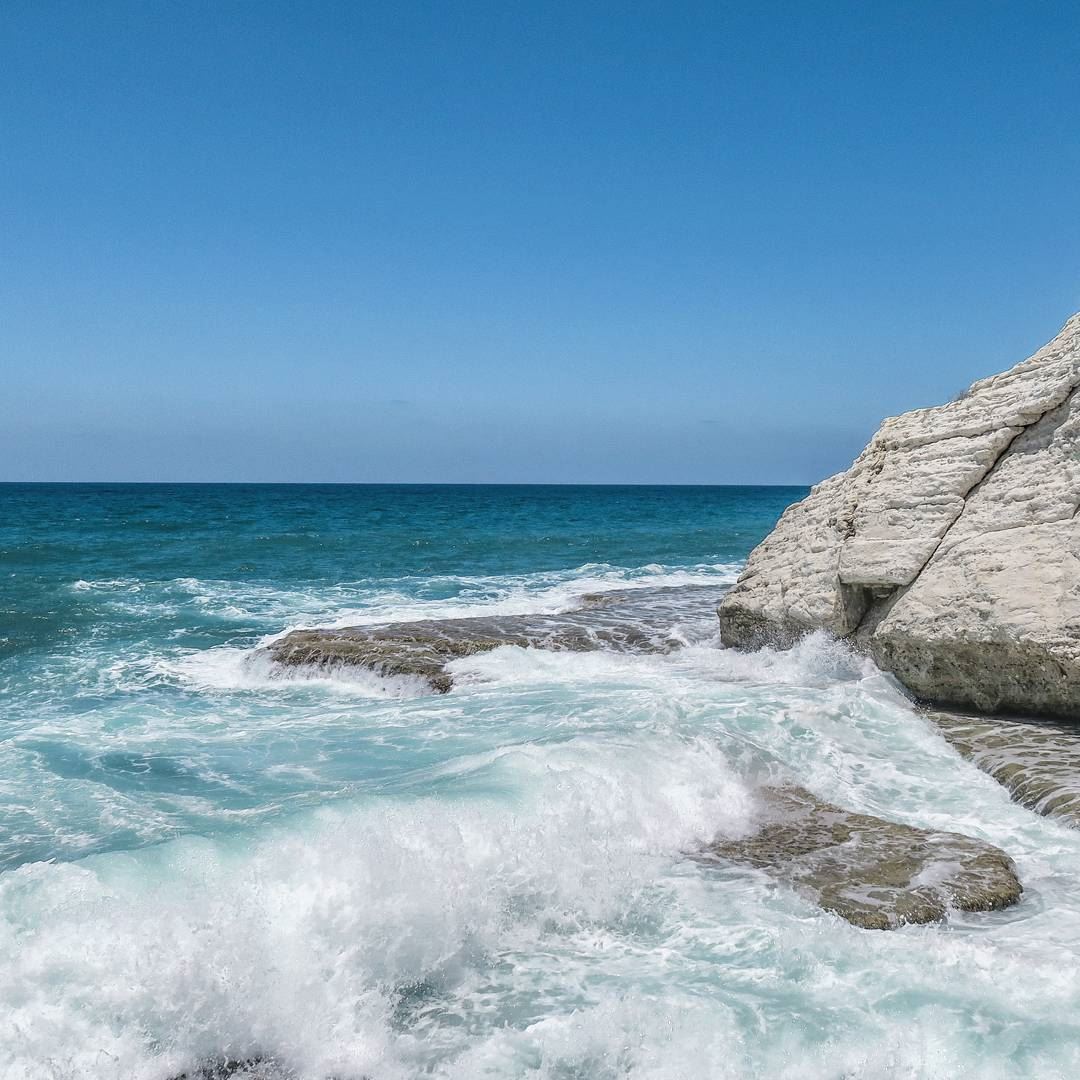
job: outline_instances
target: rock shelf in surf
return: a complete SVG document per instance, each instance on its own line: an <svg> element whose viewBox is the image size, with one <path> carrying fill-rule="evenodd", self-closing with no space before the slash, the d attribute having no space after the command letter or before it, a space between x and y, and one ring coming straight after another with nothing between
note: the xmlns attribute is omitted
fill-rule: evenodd
<svg viewBox="0 0 1080 1080"><path fill-rule="evenodd" d="M963 755L1004 786L1016 802L1042 815L1062 820L1074 827L1080 827L1080 730L1077 726L1045 719L992 718L935 710L926 713L948 741Z"/></svg>
<svg viewBox="0 0 1080 1080"><path fill-rule="evenodd" d="M261 1057L238 1059L224 1057L215 1060L203 1062L192 1070L173 1076L169 1080L295 1080L295 1073L283 1069L271 1061Z"/></svg>
<svg viewBox="0 0 1080 1080"><path fill-rule="evenodd" d="M423 620L333 629L296 630L269 644L265 650L273 661L287 668L307 667L322 669L356 665L384 676L421 678L436 692L445 693L453 687L453 678L445 666L452 661L508 645L557 651L587 652L602 649L621 652L664 653L687 643L687 635L713 633L718 587L686 586L617 591L585 595L578 610L557 614L505 615Z"/></svg>
<svg viewBox="0 0 1080 1080"><path fill-rule="evenodd" d="M300 1076L297 1072L270 1059L262 1057L255 1057L244 1059L224 1058L203 1062L192 1070L170 1077L169 1080L300 1080ZM335 1075L327 1075L324 1080L345 1080ZM367 1075L359 1075L355 1080L372 1080Z"/></svg>
<svg viewBox="0 0 1080 1080"><path fill-rule="evenodd" d="M820 800L801 787L789 786L766 791L767 812L761 827L746 839L715 841L702 856L761 869L857 927L867 929L893 929L903 924L926 923L941 919L950 908L973 912L1005 908L1019 901L1022 889L1011 860L1003 851L987 843L961 834L918 828L843 809Z"/></svg>

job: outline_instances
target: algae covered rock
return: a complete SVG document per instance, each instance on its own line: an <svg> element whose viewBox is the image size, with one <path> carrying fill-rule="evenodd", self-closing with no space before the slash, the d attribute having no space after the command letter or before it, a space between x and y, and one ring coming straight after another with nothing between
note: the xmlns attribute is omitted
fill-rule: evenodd
<svg viewBox="0 0 1080 1080"><path fill-rule="evenodd" d="M606 649L619 652L664 653L686 643L688 635L706 637L715 630L716 586L684 586L619 590L582 596L579 609L557 614L506 615L424 620L330 629L296 630L267 645L263 652L284 668L307 667L321 669L355 666L386 676L417 677L437 693L446 693L453 687L453 678L445 666L452 661L505 646L579 652Z"/></svg>
<svg viewBox="0 0 1080 1080"><path fill-rule="evenodd" d="M173 1077L169 1080L296 1080L296 1073L262 1057L252 1057L240 1059L228 1057L221 1057L202 1062L193 1069Z"/></svg>
<svg viewBox="0 0 1080 1080"><path fill-rule="evenodd" d="M904 924L933 922L942 918L950 908L966 911L985 911L1008 907L1020 899L1022 889L1012 862L1003 851L985 842L956 833L921 829L844 809L822 801L801 787L789 786L766 791L766 817L755 833L743 839L717 841L707 849L704 856L760 869L797 890L825 909L864 929L892 929Z"/></svg>
<svg viewBox="0 0 1080 1080"><path fill-rule="evenodd" d="M291 667L331 668L342 665L363 667L383 676L413 676L423 680L437 693L447 693L454 683L445 666L448 662L509 644L527 645L529 640L500 626L489 619L448 621L422 621L374 626L294 631L268 646L267 651L275 663Z"/></svg>

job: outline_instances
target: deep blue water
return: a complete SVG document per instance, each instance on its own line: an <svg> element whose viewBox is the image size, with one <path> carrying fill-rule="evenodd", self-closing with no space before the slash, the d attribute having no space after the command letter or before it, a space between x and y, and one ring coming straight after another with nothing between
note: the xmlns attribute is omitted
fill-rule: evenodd
<svg viewBox="0 0 1080 1080"><path fill-rule="evenodd" d="M789 653L737 654L719 647L713 621L672 612L672 632L684 645L666 656L503 649L455 663L455 690L442 697L365 672L284 676L258 660L258 646L292 627L571 610L590 592L684 586L724 591L752 547L804 488L4 485L0 496L0 1077L163 1080L212 1059L261 1055L281 1077L399 1080L412 1077L685 1080L710 1077L1073 1077L1080 1071L1080 845L1075 834L1013 805L999 786L959 759L878 671L838 646L813 638ZM917 824L959 829L997 842L1015 857L1028 891L1018 909L881 935L856 930L750 870L705 868L683 857L696 843L749 828L758 811L757 784L791 776L829 800Z"/></svg>
<svg viewBox="0 0 1080 1080"><path fill-rule="evenodd" d="M203 603L199 582L235 583L241 591L322 590L355 583L357 597L379 582L402 581L402 589L432 598L450 597L472 585L467 579L567 570L592 562L632 568L647 563L679 565L738 561L765 532L783 507L804 493L794 488L735 488L272 485L38 485L0 484L0 656L20 656L61 646L66 656L89 637L153 639L156 634L183 634L200 644L222 643L225 634L266 631L269 624L237 618L232 609ZM177 601L165 609L103 607L99 594L73 591L74 583L111 581L162 591ZM284 605L279 614L287 621L293 612Z"/></svg>

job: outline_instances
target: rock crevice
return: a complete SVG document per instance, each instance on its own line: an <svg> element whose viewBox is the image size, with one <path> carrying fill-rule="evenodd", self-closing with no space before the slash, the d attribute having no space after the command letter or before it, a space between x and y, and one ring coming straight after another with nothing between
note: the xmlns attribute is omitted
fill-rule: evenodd
<svg viewBox="0 0 1080 1080"><path fill-rule="evenodd" d="M1077 314L1045 348L1009 371L977 382L956 402L887 419L849 470L817 485L806 499L787 510L773 532L751 555L743 575L720 607L721 640L732 646L787 645L809 631L823 629L855 641L922 698L985 710L1010 709L1080 715L1080 397L1080 318Z"/></svg>

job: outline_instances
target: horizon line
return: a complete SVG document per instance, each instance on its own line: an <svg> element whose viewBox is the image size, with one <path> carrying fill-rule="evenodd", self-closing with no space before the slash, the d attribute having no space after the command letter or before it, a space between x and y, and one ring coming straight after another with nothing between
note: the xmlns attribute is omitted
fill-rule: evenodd
<svg viewBox="0 0 1080 1080"><path fill-rule="evenodd" d="M756 487L799 488L813 486L807 483L730 483L615 481L470 481L281 481L190 480L0 480L0 486L152 486L157 485L180 486L276 486L405 487L675 487L698 488L737 488Z"/></svg>

